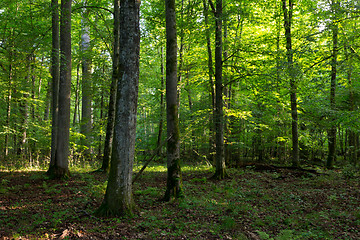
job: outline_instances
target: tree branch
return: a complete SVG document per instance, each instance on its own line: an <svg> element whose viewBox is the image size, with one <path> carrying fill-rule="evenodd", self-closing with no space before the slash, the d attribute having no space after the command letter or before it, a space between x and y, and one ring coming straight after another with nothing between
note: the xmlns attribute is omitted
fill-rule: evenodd
<svg viewBox="0 0 360 240"><path fill-rule="evenodd" d="M216 11L215 7L212 1L213 0L208 0L209 3L211 7L213 13L217 12Z"/></svg>
<svg viewBox="0 0 360 240"><path fill-rule="evenodd" d="M112 14L114 14L114 12L109 9L103 7L95 6L82 6L75 8L71 11L74 12L81 9L86 8L90 8L91 10L91 8L104 10L111 13Z"/></svg>

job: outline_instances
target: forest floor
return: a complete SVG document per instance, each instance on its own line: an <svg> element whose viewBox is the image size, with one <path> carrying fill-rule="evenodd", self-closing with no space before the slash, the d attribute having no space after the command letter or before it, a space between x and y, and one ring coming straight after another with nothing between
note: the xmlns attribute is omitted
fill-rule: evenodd
<svg viewBox="0 0 360 240"><path fill-rule="evenodd" d="M0 171L0 239L360 239L360 180L358 175L350 170L344 171L329 171L319 175L286 169L258 171L252 167L237 169L227 169L231 178L221 181L208 180L212 173L211 169L206 166L183 167L183 178L186 197L182 200L167 203L158 201L164 194L166 181L166 167L157 165L149 166L134 186L134 198L138 207L134 217L120 218L96 218L92 214L100 205L104 195L107 178L104 174L73 170L71 179L64 181L49 180L43 171Z"/></svg>

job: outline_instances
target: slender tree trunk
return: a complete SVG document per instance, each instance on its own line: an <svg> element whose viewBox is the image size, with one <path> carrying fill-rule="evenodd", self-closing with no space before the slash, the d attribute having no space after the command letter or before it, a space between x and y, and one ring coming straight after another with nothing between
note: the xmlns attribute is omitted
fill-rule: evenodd
<svg viewBox="0 0 360 240"><path fill-rule="evenodd" d="M58 106L58 119L57 128L58 126L55 160L49 168L48 173L52 178L65 178L69 176L68 162L69 152L70 109L71 78L71 6L72 0L62 0L61 3L60 35L60 76L59 83Z"/></svg>
<svg viewBox="0 0 360 240"><path fill-rule="evenodd" d="M179 129L177 89L177 43L176 20L176 13L175 0L165 0L166 24L166 92L167 114L167 133L168 137L167 146L167 186L163 201L169 201L173 198L178 198L183 197L182 182L182 177L180 163L180 141L179 137L180 133Z"/></svg>
<svg viewBox="0 0 360 240"><path fill-rule="evenodd" d="M82 59L82 113L81 118L82 116L80 128L81 132L85 137L82 142L82 144L84 147L84 154L85 158L90 158L91 150L91 138L90 136L92 128L92 97L91 74L91 60L90 37L90 31L87 20L88 16L88 10L83 11L82 21L81 50L83 56Z"/></svg>
<svg viewBox="0 0 360 240"><path fill-rule="evenodd" d="M75 92L75 102L73 118L73 128L77 122L77 115L79 107L79 96L80 80L80 64L78 64L77 67L76 83Z"/></svg>
<svg viewBox="0 0 360 240"><path fill-rule="evenodd" d="M114 0L114 21L113 32L114 36L113 55L113 68L111 85L107 121L106 133L104 145L104 154L101 168L98 170L101 171L107 172L109 169L111 154L112 145L113 139L114 128L115 116L115 104L117 89L117 82L119 77L118 75L119 53L119 42L120 26L119 22L120 6L119 0Z"/></svg>
<svg viewBox="0 0 360 240"><path fill-rule="evenodd" d="M51 166L55 166L56 160L55 162L56 156L57 141L58 125L58 105L59 83L60 73L59 66L60 62L59 53L60 49L59 28L59 7L58 0L52 0L51 4L52 12L52 42L51 63L51 67L52 83L51 81L52 92L51 97L52 95L51 109L52 121L51 144L51 154L50 167L48 173L49 175Z"/></svg>
<svg viewBox="0 0 360 240"><path fill-rule="evenodd" d="M336 105L335 101L336 89L337 67L338 43L338 24L336 20L337 9L339 4L337 1L332 1L332 7L334 18L332 28L332 53L331 70L330 97L330 101L331 117L330 115L331 126L328 132L328 156L327 160L326 167L330 169L333 168L334 163L336 158L336 135L337 131L335 121L335 117Z"/></svg>
<svg viewBox="0 0 360 240"><path fill-rule="evenodd" d="M216 172L212 178L220 180L225 178L227 176L226 171L225 165L224 146L224 123L223 100L223 76L222 47L223 49L222 36L223 33L222 28L223 8L222 4L222 0L216 0L216 9L211 0L208 0L214 12L215 16L215 74L215 110L214 114L215 128L215 135L216 153L215 157L216 167Z"/></svg>
<svg viewBox="0 0 360 240"><path fill-rule="evenodd" d="M136 0L120 0L120 26L122 27L120 32L119 69L119 76L117 92L116 113L114 132L114 144L107 188L104 200L97 212L100 215L111 215L115 216L132 215L134 204L132 196L132 185L133 163L135 150L136 130L137 101L138 97L139 61L140 39L139 16L140 1Z"/></svg>
<svg viewBox="0 0 360 240"><path fill-rule="evenodd" d="M299 159L299 146L298 125L297 101L297 90L296 75L294 67L292 41L291 26L292 22L293 4L292 0L288 0L288 7L286 1L287 0L282 0L283 6L284 22L286 45L287 67L290 80L290 99L291 105L292 127L292 165L295 167L299 167L300 164Z"/></svg>
<svg viewBox="0 0 360 240"><path fill-rule="evenodd" d="M212 54L211 43L208 14L209 10L207 0L203 0L204 13L206 30L206 39L208 58L208 66L209 88L210 95L211 109L211 113L213 114L209 114L209 149L208 158L211 163L215 163L214 154L214 144L215 146L214 139L214 123L213 119L215 106L215 97L214 84L213 77L214 73L213 66Z"/></svg>
<svg viewBox="0 0 360 240"><path fill-rule="evenodd" d="M161 153L161 147L160 149L163 132L164 112L164 91L163 93L164 87L164 60L163 47L161 47L161 80L160 99L160 115L158 135L157 142L157 148L159 148L159 153Z"/></svg>

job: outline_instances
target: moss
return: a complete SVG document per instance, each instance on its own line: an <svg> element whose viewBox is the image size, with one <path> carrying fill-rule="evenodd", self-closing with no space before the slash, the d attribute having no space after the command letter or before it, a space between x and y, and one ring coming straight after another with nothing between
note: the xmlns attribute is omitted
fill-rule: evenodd
<svg viewBox="0 0 360 240"><path fill-rule="evenodd" d="M134 215L134 211L136 208L134 203L132 203L128 206L123 206L119 208L115 209L112 209L109 204L105 203L107 202L105 200L98 209L94 212L95 216L102 217L133 217Z"/></svg>
<svg viewBox="0 0 360 240"><path fill-rule="evenodd" d="M216 180L221 180L229 178L229 175L227 173L225 168L221 168L223 169L216 169L215 174L209 179Z"/></svg>
<svg viewBox="0 0 360 240"><path fill-rule="evenodd" d="M184 195L182 181L182 176L180 164L180 158L173 160L173 164L170 166L168 166L168 170L167 189L164 198L161 200L165 201L169 201L173 199L177 199L184 198Z"/></svg>

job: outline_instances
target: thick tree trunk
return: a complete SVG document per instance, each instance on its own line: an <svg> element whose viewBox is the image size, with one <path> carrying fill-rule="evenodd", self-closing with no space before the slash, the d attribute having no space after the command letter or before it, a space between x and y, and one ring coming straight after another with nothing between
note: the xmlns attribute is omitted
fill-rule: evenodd
<svg viewBox="0 0 360 240"><path fill-rule="evenodd" d="M295 73L293 57L292 40L291 27L292 21L293 5L292 0L289 0L289 7L286 3L286 0L282 0L283 4L284 23L286 44L286 48L287 64L288 74L290 78L290 98L291 106L292 128L292 165L295 167L299 167L300 164L299 159L299 146L298 125L297 101L297 92L296 73Z"/></svg>
<svg viewBox="0 0 360 240"><path fill-rule="evenodd" d="M59 83L58 106L58 119L57 128L58 126L57 136L55 160L49 168L48 173L51 177L58 178L65 178L69 176L68 162L69 152L69 141L70 119L70 104L71 82L71 6L72 0L62 0L61 3L60 35L60 76Z"/></svg>
<svg viewBox="0 0 360 240"><path fill-rule="evenodd" d="M110 215L115 216L132 215L134 204L132 196L132 184L133 164L135 148L136 130L137 101L138 97L139 62L140 39L139 16L140 1L134 0L120 0L120 25L122 26L120 34L120 42L119 76L118 83L114 135L114 142L108 183L104 200L97 212L100 215Z"/></svg>
<svg viewBox="0 0 360 240"><path fill-rule="evenodd" d="M114 36L113 55L113 68L111 85L107 121L106 133L104 145L104 154L101 169L100 167L99 171L107 172L109 169L109 165L111 156L111 152L113 141L114 126L115 118L115 104L117 89L118 72L119 56L119 42L120 26L119 22L120 6L119 0L114 0L114 21L113 32Z"/></svg>
<svg viewBox="0 0 360 240"><path fill-rule="evenodd" d="M89 11L85 10L82 17L81 51L83 56L82 59L82 113L81 118L82 116L80 128L81 132L85 137L82 142L82 144L84 147L84 154L85 158L89 158L91 153L91 138L90 136L92 128L92 95L91 72L91 60L90 37L90 32L87 19L88 17L88 12Z"/></svg>
<svg viewBox="0 0 360 240"><path fill-rule="evenodd" d="M167 146L167 186L163 201L169 201L173 198L178 198L183 197L182 182L182 177L180 163L180 141L179 137L180 133L179 129L177 89L177 44L176 21L176 13L175 0L165 0L166 22L166 91L167 113L167 133L168 137Z"/></svg>

